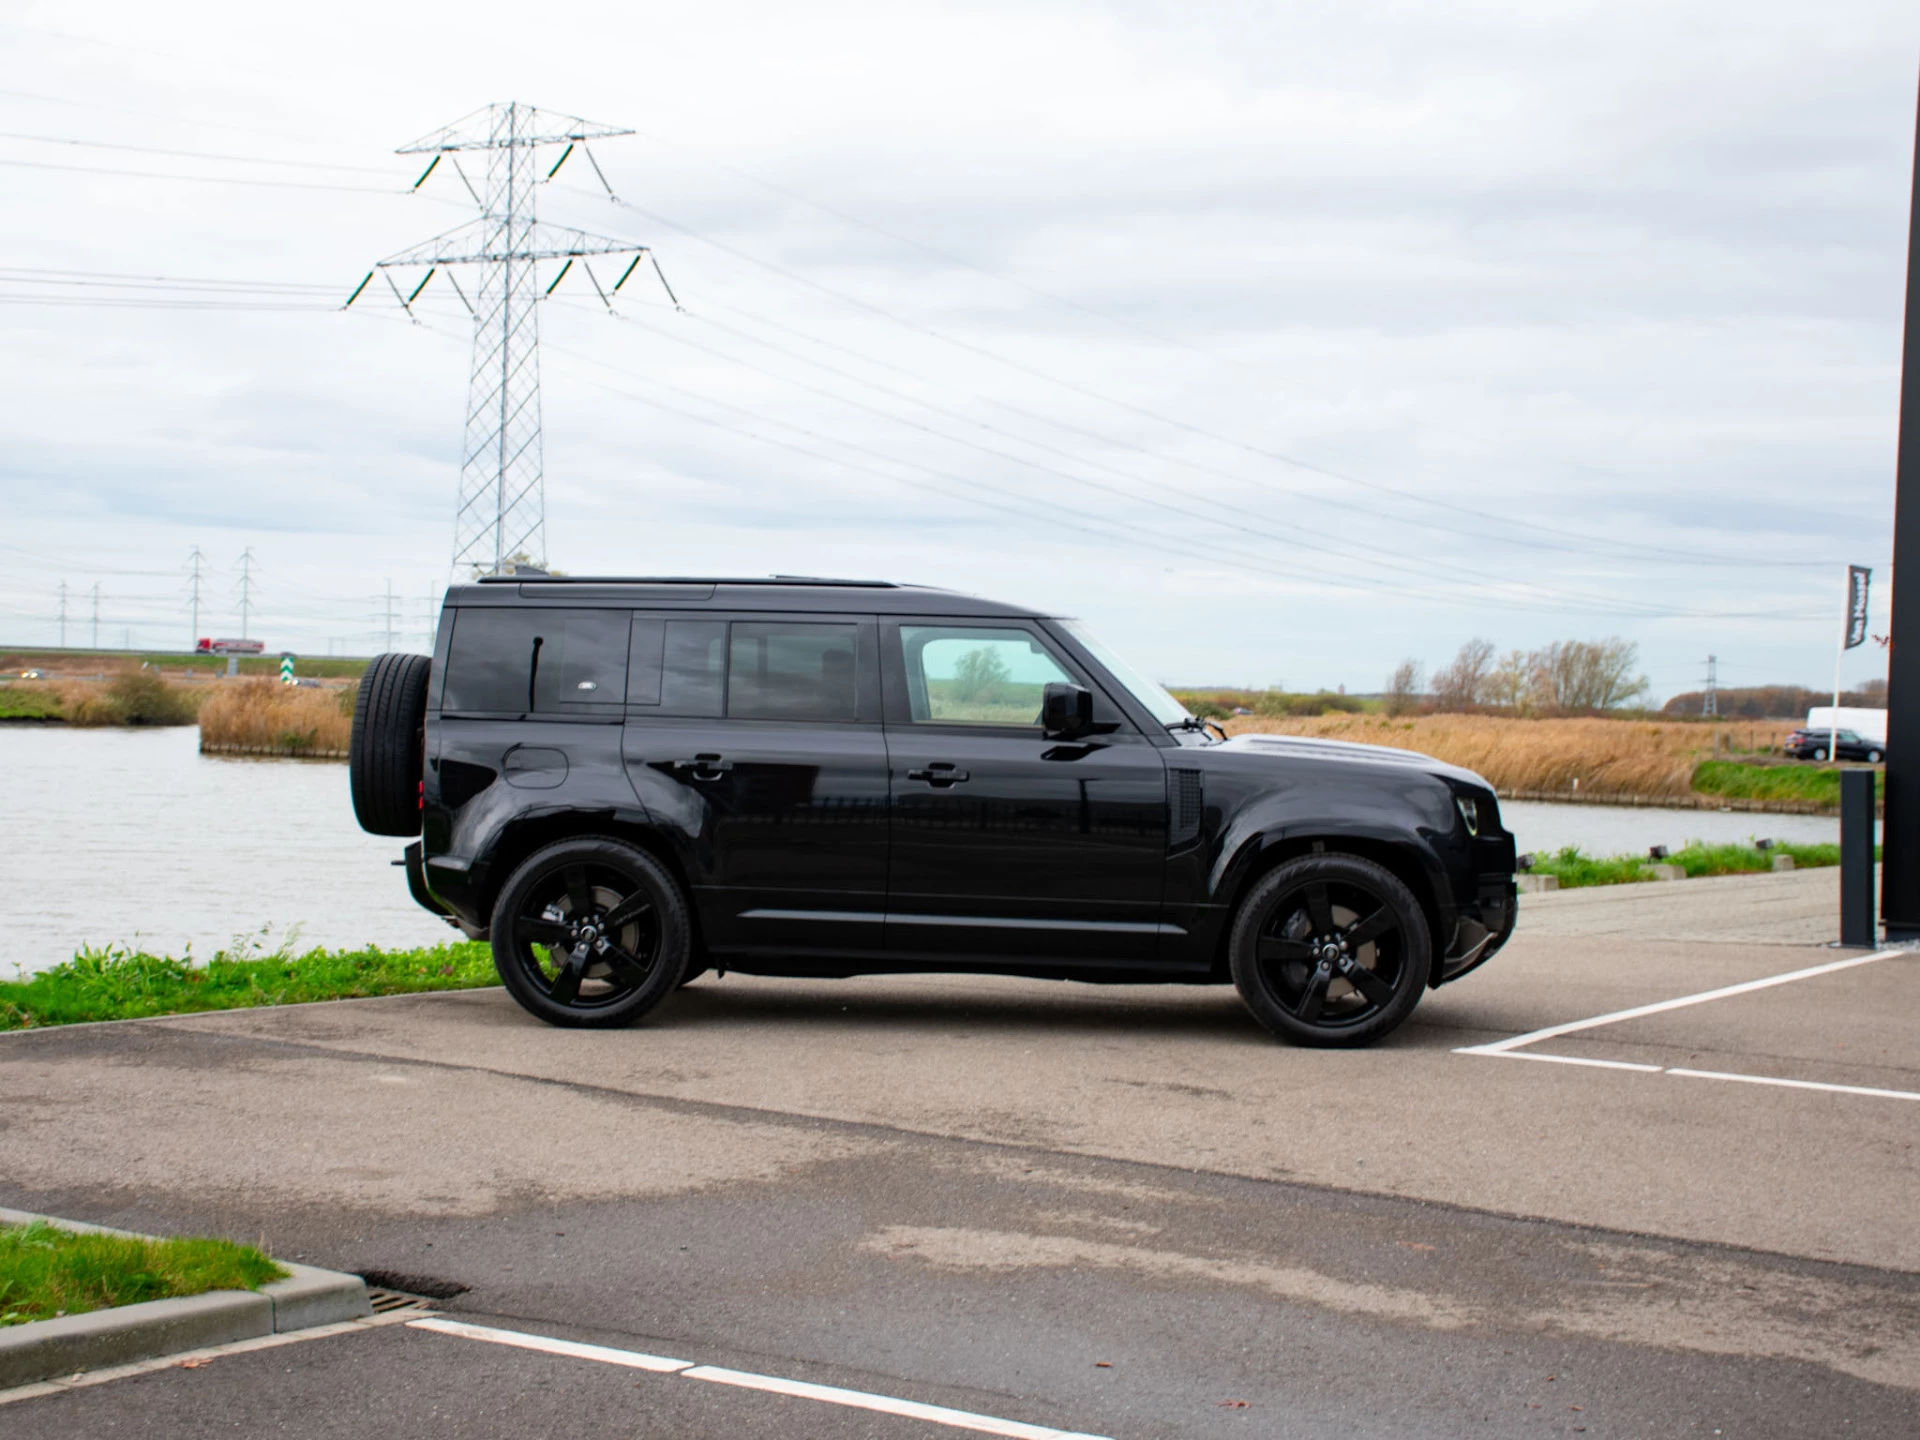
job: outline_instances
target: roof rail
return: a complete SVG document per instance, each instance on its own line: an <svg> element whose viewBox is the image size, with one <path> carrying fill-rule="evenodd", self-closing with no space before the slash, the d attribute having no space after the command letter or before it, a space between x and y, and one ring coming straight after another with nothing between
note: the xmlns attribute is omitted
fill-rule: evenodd
<svg viewBox="0 0 1920 1440"><path fill-rule="evenodd" d="M894 581L845 579L780 575L761 577L623 576L558 576L524 572L513 574L486 575L478 578L478 584L541 584L650 585L803 586L880 589L902 588Z"/></svg>

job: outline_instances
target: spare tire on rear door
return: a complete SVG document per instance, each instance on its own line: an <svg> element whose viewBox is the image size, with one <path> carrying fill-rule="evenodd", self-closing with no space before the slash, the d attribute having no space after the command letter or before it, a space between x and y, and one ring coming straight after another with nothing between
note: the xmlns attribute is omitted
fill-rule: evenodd
<svg viewBox="0 0 1920 1440"><path fill-rule="evenodd" d="M424 727L430 659L419 654L383 654L372 661L361 680L355 703L349 749L350 787L356 818L363 829L377 835L408 837L421 833L420 790L423 774Z"/></svg>

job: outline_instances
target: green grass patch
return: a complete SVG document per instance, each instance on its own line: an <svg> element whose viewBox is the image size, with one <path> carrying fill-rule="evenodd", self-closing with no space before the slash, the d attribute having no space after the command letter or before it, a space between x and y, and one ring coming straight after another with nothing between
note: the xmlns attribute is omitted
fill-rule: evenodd
<svg viewBox="0 0 1920 1440"><path fill-rule="evenodd" d="M70 1232L38 1220L23 1226L0 1227L0 1327L154 1300L191 1296L226 1289L252 1290L285 1277L289 1273L255 1248L220 1239L200 1238L155 1239Z"/></svg>
<svg viewBox="0 0 1920 1440"><path fill-rule="evenodd" d="M1771 871L1774 856L1791 855L1797 869L1837 866L1840 848L1837 844L1777 842L1766 850L1747 844L1707 844L1695 841L1669 853L1662 863L1680 866L1688 878ZM1556 876L1562 889L1640 882L1650 879L1644 869L1654 862L1643 856L1594 857L1572 846L1553 853L1537 855L1528 874Z"/></svg>
<svg viewBox="0 0 1920 1440"><path fill-rule="evenodd" d="M168 672L191 669L202 675L224 673L228 656L185 652L121 651L87 651L48 649L8 649L0 652L0 670L37 667L65 670L79 662L79 667L92 671L91 661L144 663ZM323 678L360 677L371 662L368 658L297 656L296 671L302 677ZM279 675L280 655L276 649L257 656L239 656L238 670L241 675Z"/></svg>
<svg viewBox="0 0 1920 1440"><path fill-rule="evenodd" d="M0 685L0 720L58 720L64 718L63 708L57 693L50 688L30 683Z"/></svg>
<svg viewBox="0 0 1920 1440"><path fill-rule="evenodd" d="M83 951L66 963L17 981L0 982L0 1031L64 1024L498 985L487 944L461 942L415 950L313 950L297 956L283 951L265 956L218 954L206 964L118 947Z"/></svg>
<svg viewBox="0 0 1920 1440"><path fill-rule="evenodd" d="M1840 794L1839 767L1814 763L1759 765L1723 760L1702 761L1693 772L1691 787L1697 793L1744 799L1802 801L1838 807ZM1884 771L1875 771L1876 799L1884 799Z"/></svg>

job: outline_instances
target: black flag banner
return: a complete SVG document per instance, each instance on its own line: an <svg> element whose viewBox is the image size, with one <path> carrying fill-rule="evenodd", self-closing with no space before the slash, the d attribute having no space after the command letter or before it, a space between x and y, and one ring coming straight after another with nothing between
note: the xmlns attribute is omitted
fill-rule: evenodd
<svg viewBox="0 0 1920 1440"><path fill-rule="evenodd" d="M1867 635L1868 597L1871 573L1871 568L1849 565L1848 570L1848 602L1844 648L1849 649L1862 645Z"/></svg>

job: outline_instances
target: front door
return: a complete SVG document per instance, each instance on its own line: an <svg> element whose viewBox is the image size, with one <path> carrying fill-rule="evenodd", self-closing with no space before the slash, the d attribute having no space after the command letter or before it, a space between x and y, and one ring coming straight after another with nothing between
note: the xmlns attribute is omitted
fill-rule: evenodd
<svg viewBox="0 0 1920 1440"><path fill-rule="evenodd" d="M882 623L892 804L886 945L889 952L945 961L1093 964L1152 960L1157 942L1169 814L1162 756L1038 626L1022 621L963 622L931 620ZM1096 733L1071 742L1047 739L1038 723L1043 686L1060 680L1085 685L1095 692Z"/></svg>
<svg viewBox="0 0 1920 1440"><path fill-rule="evenodd" d="M692 886L704 942L715 952L741 954L821 954L879 948L882 940L887 844L887 778L874 626L872 620L677 617L635 616L623 746L628 773L651 816L675 841Z"/></svg>

